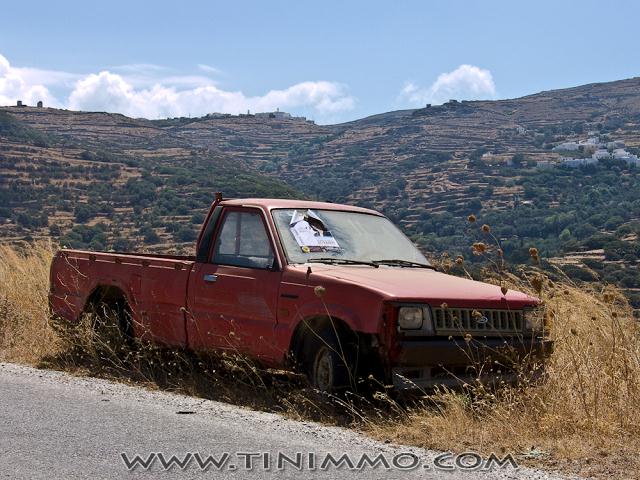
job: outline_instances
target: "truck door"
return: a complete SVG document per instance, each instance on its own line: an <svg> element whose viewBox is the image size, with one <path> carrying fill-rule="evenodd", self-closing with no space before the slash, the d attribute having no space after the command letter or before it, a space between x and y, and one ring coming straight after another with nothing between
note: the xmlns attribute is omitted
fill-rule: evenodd
<svg viewBox="0 0 640 480"><path fill-rule="evenodd" d="M196 264L189 282L187 326L189 345L195 349L224 349L246 354L269 363L270 359L282 358L283 352L277 352L274 339L277 305L281 274L276 262L273 244L262 211L254 208L225 207L214 236L213 246L208 262Z"/></svg>

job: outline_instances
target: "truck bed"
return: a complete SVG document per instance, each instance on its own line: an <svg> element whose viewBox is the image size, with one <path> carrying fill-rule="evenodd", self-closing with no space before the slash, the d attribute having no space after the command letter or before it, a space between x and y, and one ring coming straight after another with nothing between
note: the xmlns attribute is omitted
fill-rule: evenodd
<svg viewBox="0 0 640 480"><path fill-rule="evenodd" d="M108 252L95 252L80 250L63 249L57 253L53 260L51 271L49 300L52 311L71 322L77 321L88 303L92 301L92 295L105 294L109 295L109 288L124 293L132 315L134 332L136 336L167 345L186 345L185 307L189 275L195 262L195 257L185 256ZM96 290L100 286L100 292Z"/></svg>

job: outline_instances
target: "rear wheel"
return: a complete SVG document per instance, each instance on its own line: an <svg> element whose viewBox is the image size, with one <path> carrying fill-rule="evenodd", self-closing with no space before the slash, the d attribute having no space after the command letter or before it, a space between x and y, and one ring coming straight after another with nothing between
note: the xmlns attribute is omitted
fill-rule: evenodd
<svg viewBox="0 0 640 480"><path fill-rule="evenodd" d="M107 355L123 354L135 348L133 325L131 312L123 292L115 287L101 287L95 290L88 300L80 322L76 326L75 339L78 346L82 346L89 351L100 353L100 356Z"/></svg>
<svg viewBox="0 0 640 480"><path fill-rule="evenodd" d="M131 315L128 307L123 300L107 303L103 303L94 306L91 312L93 328L96 334L104 340L108 340L116 343L129 346L133 346L133 337Z"/></svg>

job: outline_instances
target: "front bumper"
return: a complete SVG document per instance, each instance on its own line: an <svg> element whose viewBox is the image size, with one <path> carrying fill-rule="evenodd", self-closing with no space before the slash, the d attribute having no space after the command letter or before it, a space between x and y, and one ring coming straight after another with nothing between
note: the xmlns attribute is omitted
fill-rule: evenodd
<svg viewBox="0 0 640 480"><path fill-rule="evenodd" d="M502 382L511 383L516 382L518 373L529 370L535 374L541 372L541 365L553 350L553 341L541 338L519 336L515 337L472 339L468 341L460 337L449 338L407 339L399 342L399 348L391 371L394 387L401 389L412 389L439 386L460 386L477 382L490 383Z"/></svg>

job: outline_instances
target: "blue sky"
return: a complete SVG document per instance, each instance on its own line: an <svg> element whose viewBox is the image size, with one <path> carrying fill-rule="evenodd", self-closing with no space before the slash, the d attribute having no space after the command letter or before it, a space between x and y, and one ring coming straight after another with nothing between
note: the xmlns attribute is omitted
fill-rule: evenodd
<svg viewBox="0 0 640 480"><path fill-rule="evenodd" d="M238 112L280 109L328 123L345 121L390 110L443 102L450 98L509 98L546 90L640 75L640 1L543 1L342 1L304 2L300 1L148 2L111 0L107 2L20 0L0 5L0 104L14 103L19 98L32 103L42 98L48 105L78 109L115 111L134 116L159 117L202 114L214 111Z"/></svg>

